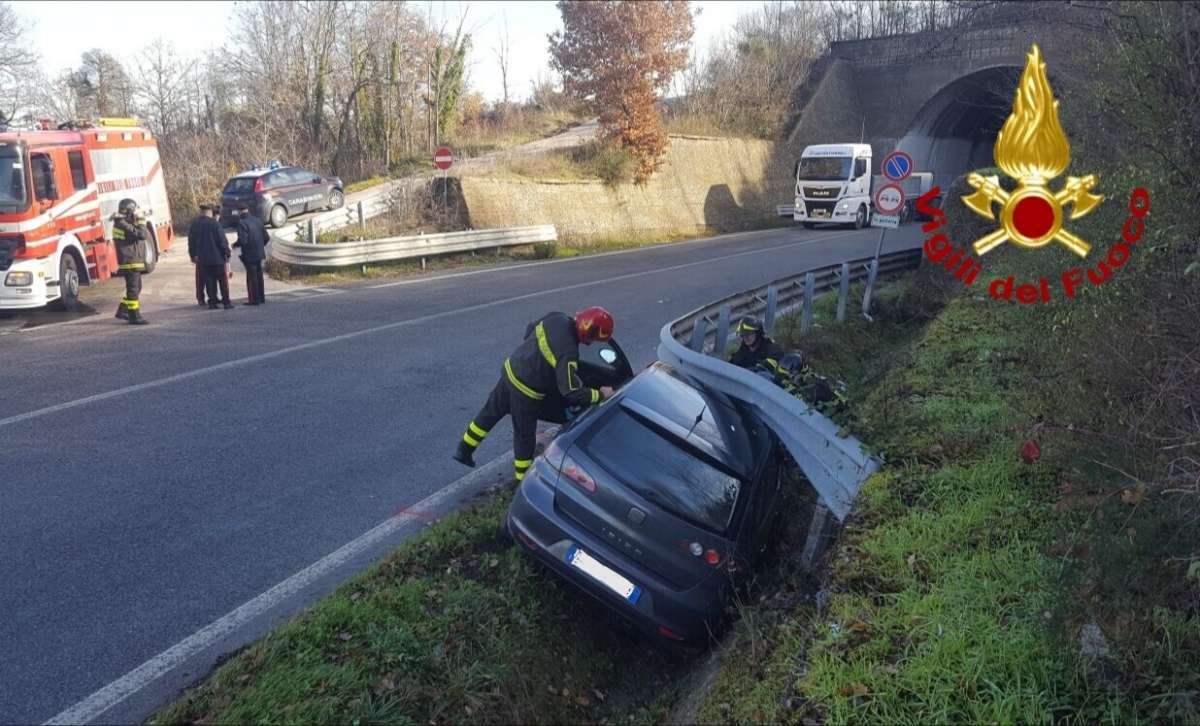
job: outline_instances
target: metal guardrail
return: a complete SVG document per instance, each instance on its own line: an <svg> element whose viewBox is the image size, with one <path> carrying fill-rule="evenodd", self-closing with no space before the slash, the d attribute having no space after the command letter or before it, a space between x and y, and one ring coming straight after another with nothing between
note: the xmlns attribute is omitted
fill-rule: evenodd
<svg viewBox="0 0 1200 726"><path fill-rule="evenodd" d="M793 205L777 205L776 210L778 217L793 218L795 206Z"/></svg>
<svg viewBox="0 0 1200 726"><path fill-rule="evenodd" d="M503 247L557 241L556 228L552 225L513 228L467 231L329 244L312 244L291 241L273 236L270 252L272 258L291 265L327 268L428 257L442 254L483 250Z"/></svg>
<svg viewBox="0 0 1200 726"><path fill-rule="evenodd" d="M812 299L821 292L839 288L839 320L843 317L850 282L866 278L870 288L877 274L897 273L920 265L921 249L881 255L878 270L872 270L870 258L810 270L707 305L662 327L657 357L674 365L706 385L750 404L781 440L820 497L822 504L841 521L846 517L864 480L879 468L880 463L866 454L857 438L839 436L837 425L795 396L750 371L731 365L723 358L730 336L730 320L745 314L761 315L769 333L777 317L799 307L810 326Z"/></svg>
<svg viewBox="0 0 1200 726"><path fill-rule="evenodd" d="M314 242L318 233L340 229L356 224L363 225L366 220L381 215L389 209L389 196L394 184L383 184L377 194L346 205L338 209L328 211L300 222L289 223L271 232L274 238L292 242L297 241Z"/></svg>

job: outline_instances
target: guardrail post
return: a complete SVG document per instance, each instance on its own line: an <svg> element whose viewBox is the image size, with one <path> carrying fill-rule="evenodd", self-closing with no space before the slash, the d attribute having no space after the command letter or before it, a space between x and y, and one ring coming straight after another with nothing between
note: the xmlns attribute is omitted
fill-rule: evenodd
<svg viewBox="0 0 1200 726"><path fill-rule="evenodd" d="M366 219L363 200L359 200L356 205L358 220L361 230L365 231L365 225Z"/></svg>
<svg viewBox="0 0 1200 726"><path fill-rule="evenodd" d="M729 331L731 311L729 305L722 305L719 310L714 347L714 354L722 357L729 337Z"/></svg>
<svg viewBox="0 0 1200 726"><path fill-rule="evenodd" d="M802 322L801 332L806 333L810 331L812 324L813 311L812 309L815 284L815 275L811 272L805 273L803 305Z"/></svg>
<svg viewBox="0 0 1200 726"><path fill-rule="evenodd" d="M772 335L778 306L778 290L773 284L767 287L767 299L764 323L765 331L768 335Z"/></svg>
<svg viewBox="0 0 1200 726"><path fill-rule="evenodd" d="M708 322L707 318L702 316L696 320L693 329L692 340L690 346L691 349L698 352L703 352L705 336L707 332Z"/></svg>
<svg viewBox="0 0 1200 726"><path fill-rule="evenodd" d="M309 219L306 224L307 228L307 232L308 242L311 244L316 244L317 240L315 232L315 227L313 219Z"/></svg>
<svg viewBox="0 0 1200 726"><path fill-rule="evenodd" d="M869 313L871 298L878 271L878 259L873 259L870 264L867 283L864 293L862 307L862 314L864 318L871 320Z"/></svg>
<svg viewBox="0 0 1200 726"><path fill-rule="evenodd" d="M422 271L426 271L426 259L425 257L421 257L421 261Z"/></svg>
<svg viewBox="0 0 1200 726"><path fill-rule="evenodd" d="M850 279L850 267L848 263L841 263L840 276L839 294L837 310L837 322L843 322L845 318L845 312L849 289Z"/></svg>

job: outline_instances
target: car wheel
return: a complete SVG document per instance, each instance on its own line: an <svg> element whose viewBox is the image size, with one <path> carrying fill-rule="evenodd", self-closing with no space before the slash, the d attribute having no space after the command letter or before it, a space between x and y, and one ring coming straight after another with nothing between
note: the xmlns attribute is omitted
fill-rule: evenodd
<svg viewBox="0 0 1200 726"><path fill-rule="evenodd" d="M269 215L269 220L272 227L277 228L281 227L287 222L288 214L286 208L280 204L276 204L271 209Z"/></svg>
<svg viewBox="0 0 1200 726"><path fill-rule="evenodd" d="M78 308L78 298L80 286L80 278L76 259L72 254L64 252L61 256L59 266L60 298L52 303L52 309L69 312L75 312Z"/></svg>
<svg viewBox="0 0 1200 726"><path fill-rule="evenodd" d="M329 194L327 204L328 209L332 210L340 208L344 205L344 195L340 190L334 189Z"/></svg>
<svg viewBox="0 0 1200 726"><path fill-rule="evenodd" d="M855 219L853 224L855 229L861 229L866 225L867 215L865 206L861 205L860 206L857 211Z"/></svg>
<svg viewBox="0 0 1200 726"><path fill-rule="evenodd" d="M811 222L802 222L802 226L806 229L810 230L815 228L815 223Z"/></svg>
<svg viewBox="0 0 1200 726"><path fill-rule="evenodd" d="M146 241L146 256L143 274L151 274L156 268L157 262L159 258L159 252L156 237L153 228L147 224L147 229L148 237Z"/></svg>

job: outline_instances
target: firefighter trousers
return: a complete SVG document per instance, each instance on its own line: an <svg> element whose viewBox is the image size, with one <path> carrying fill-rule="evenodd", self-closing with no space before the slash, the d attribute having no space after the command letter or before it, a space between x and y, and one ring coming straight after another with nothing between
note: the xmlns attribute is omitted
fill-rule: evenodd
<svg viewBox="0 0 1200 726"><path fill-rule="evenodd" d="M511 416L513 431L514 477L521 481L532 462L536 447L537 422L541 420L560 424L566 422L566 402L558 393L547 394L542 400L536 400L515 389L503 373L481 410L470 423L463 437L463 441L473 452L497 423L506 416Z"/></svg>
<svg viewBox="0 0 1200 726"><path fill-rule="evenodd" d="M138 270L122 270L121 273L125 280L126 289L122 304L127 312L132 313L140 310L140 303L139 298L142 287L142 273Z"/></svg>

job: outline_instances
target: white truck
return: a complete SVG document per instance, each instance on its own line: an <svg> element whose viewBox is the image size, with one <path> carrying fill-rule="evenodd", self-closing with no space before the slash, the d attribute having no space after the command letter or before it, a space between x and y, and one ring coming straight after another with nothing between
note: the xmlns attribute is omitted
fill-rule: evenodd
<svg viewBox="0 0 1200 726"><path fill-rule="evenodd" d="M834 223L847 224L857 229L868 225L873 208L872 194L882 184L897 183L905 191L906 201L901 220L912 218L914 200L932 187L932 173L914 173L901 182L892 182L882 176L872 176L872 147L868 144L854 143L812 145L805 147L795 168L795 195L792 218L810 229L817 223Z"/></svg>

